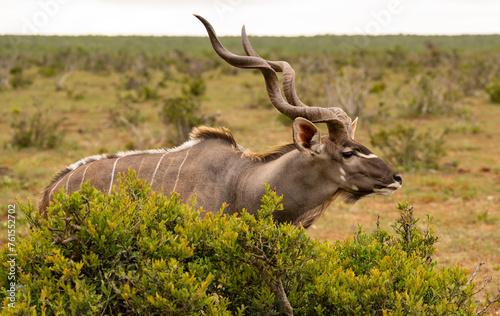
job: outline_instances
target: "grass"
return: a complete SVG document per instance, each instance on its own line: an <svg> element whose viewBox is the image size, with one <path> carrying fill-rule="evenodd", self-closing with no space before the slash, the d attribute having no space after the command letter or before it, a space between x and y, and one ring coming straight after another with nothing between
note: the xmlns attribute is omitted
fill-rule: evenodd
<svg viewBox="0 0 500 316"><path fill-rule="evenodd" d="M366 198L349 207L336 200L320 219L308 230L308 234L321 239L336 240L352 236L360 223L367 231L374 230L379 216L382 227L387 229L397 216L396 203L402 200L408 201L414 206L415 214L423 220L428 213L434 217L439 238L437 261L445 265L461 264L473 272L480 260L486 262L476 280L481 280L485 273L494 276L492 290L500 288L500 256L498 250L500 243L500 154L498 121L500 106L490 102L487 94L482 91L456 101L470 113L477 128L473 130L471 123L456 115L445 115L414 118L406 116L398 117L394 114L400 110L393 91L401 82L401 74L384 68L383 80L387 86L383 92L368 95L366 113L374 113L382 101L389 106L391 119L383 121L360 118L356 139L369 147L369 132L396 122L438 132L448 129L445 139L446 156L439 161L440 169L403 173L403 188L391 197ZM10 89L0 91L1 104L0 111L0 191L1 242L5 242L7 205L30 199L36 202L39 193L50 181L54 174L66 166L85 156L122 151L135 136L130 129L112 123L109 117L110 111L122 109L117 96L123 92L120 87L131 72L99 74L77 70L65 80L65 90L55 91L55 78L40 75L37 66L24 70L34 81L32 85L18 90ZM203 111L209 115L220 111L220 124L230 128L239 144L253 151L262 151L271 146L292 141L291 127L283 125L278 119L278 112L271 107L251 106L254 101L248 87L259 93L265 90L262 77L258 71L237 71L235 75L225 71L224 67L202 73L208 87L202 101ZM54 150L18 149L2 146L11 138L10 124L16 112L33 113L34 99L50 110L53 118L62 119L66 136L62 145ZM170 81L160 91L160 100L149 100L133 105L139 107L141 115L139 130L152 140L151 147L163 147L167 136L160 117L161 98L179 94L180 82ZM72 38L33 38L31 44L41 51L52 50L58 41L69 46L75 45ZM158 49L167 39L116 38L110 45L115 50L129 41L145 41ZM315 86L311 100L320 104L324 76L320 75L311 79ZM490 48L498 48L500 36L474 38L462 37L462 45L468 41L490 40ZM83 38L84 41L105 49L102 39ZM0 37L0 55L7 51L6 37ZM21 221L17 232L21 237L28 229ZM300 89L301 72L297 71L299 96L303 94ZM186 40L185 45L192 45L196 38ZM398 38L404 44L412 38ZM258 45L266 45L266 39L262 38ZM387 48L393 43L386 39ZM313 42L320 39L303 39ZM207 48L205 38L202 47ZM276 43L268 49L275 49Z"/></svg>

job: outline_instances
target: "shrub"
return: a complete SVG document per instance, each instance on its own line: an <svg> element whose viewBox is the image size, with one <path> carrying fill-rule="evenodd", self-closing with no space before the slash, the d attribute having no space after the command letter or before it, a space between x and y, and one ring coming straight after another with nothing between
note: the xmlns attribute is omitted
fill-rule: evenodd
<svg viewBox="0 0 500 316"><path fill-rule="evenodd" d="M325 92L325 97L327 101L327 106L339 106L347 112L350 116L357 117L361 115L366 105L366 101L368 94L370 91L370 76L366 68L354 69L347 69L347 68L334 73L334 80L324 86Z"/></svg>
<svg viewBox="0 0 500 316"><path fill-rule="evenodd" d="M139 63L139 68L136 75L125 76L123 82L116 86L118 90L128 90L128 93L119 93L118 96L120 102L127 102L140 103L151 100L158 100L161 96L161 88L165 87L166 83L170 76L169 72L165 72L154 69L150 69L141 63Z"/></svg>
<svg viewBox="0 0 500 316"><path fill-rule="evenodd" d="M443 115L453 111L453 102L460 97L461 91L458 85L458 80L455 73L450 72L429 72L417 73L413 75L409 83L410 93L410 98L403 108L405 115L417 116L438 115Z"/></svg>
<svg viewBox="0 0 500 316"><path fill-rule="evenodd" d="M486 89L492 79L498 71L499 69L498 63L495 57L489 54L484 54L484 52L469 52L461 57L466 57L463 62L457 70L460 74L460 85L465 95L468 96L474 95L475 90L482 90Z"/></svg>
<svg viewBox="0 0 500 316"><path fill-rule="evenodd" d="M489 94L491 102L496 103L500 103L500 81L496 80L493 80L491 84L486 88L488 94Z"/></svg>
<svg viewBox="0 0 500 316"><path fill-rule="evenodd" d="M176 136L169 135L169 138L173 143L178 144L182 143L189 139L189 134L194 126L202 125L203 119L199 112L200 107L195 97L185 95L180 97L167 98L164 102L162 112L163 120L164 124L170 127L176 132Z"/></svg>
<svg viewBox="0 0 500 316"><path fill-rule="evenodd" d="M20 88L31 85L34 81L30 78L26 77L23 73L23 68L20 66L14 66L10 71L10 84L14 89Z"/></svg>
<svg viewBox="0 0 500 316"><path fill-rule="evenodd" d="M10 72L11 70L14 66L15 62L15 58L11 56L7 56L3 55L1 56L0 57L0 91L4 89L7 89L10 85L10 76L11 78Z"/></svg>
<svg viewBox="0 0 500 316"><path fill-rule="evenodd" d="M382 152L387 162L395 166L409 170L416 170L424 168L438 169L439 159L446 154L443 148L444 142L442 136L435 136L433 132L429 131L419 133L415 127L399 125L393 129L383 130L369 136L371 145L379 148Z"/></svg>
<svg viewBox="0 0 500 316"><path fill-rule="evenodd" d="M175 144L179 144L184 142L189 139L189 134L194 127L204 124L211 125L215 123L217 114L210 116L206 116L202 113L201 106L201 99L205 93L206 87L205 81L200 77L196 77L188 79L182 89L182 95L179 97L174 97L165 99L161 112L164 124L171 130L173 129L176 133L176 136L169 135L169 139Z"/></svg>
<svg viewBox="0 0 500 316"><path fill-rule="evenodd" d="M266 92L262 91L262 89L261 85L258 85L258 89L257 87L248 82L244 82L242 86L246 91L246 93L250 96L250 100L248 105L246 105L250 108L254 109L261 108L268 109L273 108L273 106L271 102L270 102Z"/></svg>
<svg viewBox="0 0 500 316"><path fill-rule="evenodd" d="M404 48L400 45L397 45L392 48L386 50L385 52L387 57L388 57L386 63L387 63L387 67L393 68L397 68L403 66L407 63L409 54L408 50Z"/></svg>
<svg viewBox="0 0 500 316"><path fill-rule="evenodd" d="M56 75L57 71L54 67L43 66L39 68L38 73L45 77L53 77Z"/></svg>
<svg viewBox="0 0 500 316"><path fill-rule="evenodd" d="M23 148L34 147L42 149L51 149L56 147L63 141L65 134L61 127L62 119L54 120L48 110L43 110L40 103L34 102L35 112L30 116L25 113L21 113L18 111L14 111L11 125L12 129L12 135L9 145L18 148Z"/></svg>
<svg viewBox="0 0 500 316"><path fill-rule="evenodd" d="M418 229L407 204L400 204L401 219L395 223L396 237L379 228L371 234L359 230L354 238L334 243L321 243L307 236L304 229L273 222L272 212L282 208L281 198L268 188L262 200L262 208L255 217L243 211L240 217L208 213L202 219L194 201L184 205L175 193L169 198L151 190L145 181L136 180L133 171L128 176L120 177L120 186L107 196L86 184L79 191L68 195L62 191L55 195L55 201L47 210L48 219L44 222L31 204L21 206L32 226L31 234L17 245L15 292L5 274L0 275L0 297L5 307L5 314L140 315L267 315L290 314L303 315L383 315L436 314L472 315L477 307L473 300L473 284L467 277L467 271L459 266L438 268L429 258L433 253L436 240L430 227L423 233ZM5 246L0 253L1 262L7 263L9 249ZM8 309L14 298L16 309Z"/></svg>
<svg viewBox="0 0 500 316"><path fill-rule="evenodd" d="M185 95L189 95L197 97L200 97L204 95L206 91L206 84L204 79L200 76L196 77L192 77L188 78L185 82L185 84L182 89L183 94Z"/></svg>
<svg viewBox="0 0 500 316"><path fill-rule="evenodd" d="M128 99L119 99L119 108L117 109L110 110L109 115L111 122L118 126L122 126L127 124L123 121L129 122L135 126L137 126L143 123L144 119L141 115L140 108L133 102Z"/></svg>

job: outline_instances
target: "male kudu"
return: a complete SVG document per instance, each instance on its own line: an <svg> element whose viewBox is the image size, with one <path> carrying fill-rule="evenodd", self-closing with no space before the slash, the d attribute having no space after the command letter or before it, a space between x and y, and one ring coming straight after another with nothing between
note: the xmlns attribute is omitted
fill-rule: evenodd
<svg viewBox="0 0 500 316"><path fill-rule="evenodd" d="M264 76L269 99L276 109L293 120L293 143L276 147L272 151L262 154L251 153L236 143L231 132L224 128L194 128L189 141L178 147L171 149L121 152L113 155L100 155L87 157L67 167L56 176L51 184L43 191L39 207L40 212L45 212L55 191L63 188L68 192L77 191L84 182L89 180L91 185L104 192L109 192L116 183L118 173L133 169L137 172L138 177L147 180L153 190L166 192L177 191L184 200L190 200L196 193L197 205L208 211L218 211L223 203L228 204L224 211L230 214L245 209L254 214L259 208L261 198L265 192L264 183L270 184L283 199L284 209L274 212L274 218L279 222L286 222L309 227L335 198L343 196L347 202L353 203L362 197L377 195L389 195L402 186L402 177L393 169L364 146L354 140L357 120L352 121L341 108L310 107L302 103L296 95L294 71L288 63L283 61L268 61L260 57L253 49L243 27L242 32L243 46L247 56L239 56L225 49L219 41L212 27L204 18L197 16L207 29L212 46L218 55L232 66L260 70ZM322 136L314 123L326 123L329 133ZM283 72L283 97L277 72Z"/></svg>

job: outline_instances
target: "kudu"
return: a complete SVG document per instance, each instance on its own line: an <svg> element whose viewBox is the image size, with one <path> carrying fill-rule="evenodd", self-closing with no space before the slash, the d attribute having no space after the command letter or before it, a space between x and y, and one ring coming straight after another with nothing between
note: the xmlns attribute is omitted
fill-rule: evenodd
<svg viewBox="0 0 500 316"><path fill-rule="evenodd" d="M230 131L224 128L195 128L191 134L191 140L176 148L168 149L123 152L113 155L102 155L87 157L69 166L58 174L42 194L39 209L43 213L49 204L55 191L63 188L68 192L77 191L85 181L90 180L91 185L104 192L110 192L116 183L118 173L133 169L137 172L138 177L147 180L153 190L166 192L175 191L185 200L191 199L196 193L197 204L207 211L218 211L224 202L227 206L223 212L231 214L245 209L252 213L257 211L267 183L283 198L284 209L276 211L273 215L278 222L286 222L309 227L335 198L343 196L348 203L353 203L362 197L377 195L389 195L402 186L402 177L393 169L364 146L354 141L357 119L352 121L341 108L308 107L296 96L294 71L288 63L283 61L268 61L260 57L252 48L243 27L242 38L244 49L248 56L239 56L225 49L219 41L212 27L204 18L197 16L207 29L212 46L218 55L232 66L260 70L264 76L269 99L276 109L293 120L293 143L276 147L272 151L262 154L251 153L237 144ZM328 128L328 135L321 135L314 123L325 123ZM283 72L283 98L277 72Z"/></svg>

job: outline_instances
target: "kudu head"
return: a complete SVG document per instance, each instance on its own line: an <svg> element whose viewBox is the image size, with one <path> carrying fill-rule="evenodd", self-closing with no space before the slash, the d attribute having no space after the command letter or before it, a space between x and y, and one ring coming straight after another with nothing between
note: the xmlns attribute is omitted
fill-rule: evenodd
<svg viewBox="0 0 500 316"><path fill-rule="evenodd" d="M229 51L220 43L212 26L202 17L195 15L206 27L213 48L220 57L233 66L240 68L257 69L264 75L268 96L275 108L293 120L293 139L297 149L301 152L311 157L316 169L320 171L322 175L320 179L328 181L327 183L319 183L315 185L329 185L338 188L336 195L343 195L346 201L352 203L365 196L378 195L390 195L402 185L402 178L400 174L364 146L354 140L357 118L353 122L342 109L335 107L326 108L320 107L310 107L301 102L295 91L295 73L292 67L285 61L268 61L259 56L252 47L246 34L245 27L242 28L242 38L243 46L247 56L237 55ZM321 135L318 129L314 123L325 123L328 128L328 135ZM277 72L283 72L283 97Z"/></svg>

